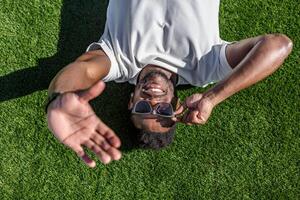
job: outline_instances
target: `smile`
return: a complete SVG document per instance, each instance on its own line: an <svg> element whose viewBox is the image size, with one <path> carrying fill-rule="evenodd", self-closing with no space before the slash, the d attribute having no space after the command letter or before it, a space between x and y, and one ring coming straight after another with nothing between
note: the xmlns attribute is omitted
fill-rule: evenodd
<svg viewBox="0 0 300 200"><path fill-rule="evenodd" d="M163 95L167 92L163 90L159 84L152 83L148 83L150 84L146 84L142 89L142 93L143 92L149 95L153 95L158 96Z"/></svg>
<svg viewBox="0 0 300 200"><path fill-rule="evenodd" d="M151 95L160 96L165 94L165 91L162 90L157 88L150 88L148 89L142 89L142 92L147 93L145 94Z"/></svg>

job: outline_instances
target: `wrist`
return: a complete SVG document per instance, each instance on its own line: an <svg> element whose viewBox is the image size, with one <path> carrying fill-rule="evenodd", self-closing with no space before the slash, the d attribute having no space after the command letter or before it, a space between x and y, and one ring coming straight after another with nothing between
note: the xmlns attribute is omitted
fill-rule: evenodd
<svg viewBox="0 0 300 200"><path fill-rule="evenodd" d="M51 95L49 95L45 104L45 113L47 114L48 109L49 105L57 99L61 94L62 93L56 92L52 93Z"/></svg>
<svg viewBox="0 0 300 200"><path fill-rule="evenodd" d="M217 94L213 91L209 91L204 93L203 92L203 97L202 99L209 102L210 103L214 106L216 106L218 103L219 105L218 98Z"/></svg>
<svg viewBox="0 0 300 200"><path fill-rule="evenodd" d="M220 82L212 88L208 90L208 91L203 94L203 98L208 98L212 103L215 106L222 102L223 101L228 97L228 92L225 91L227 90L224 83L225 82Z"/></svg>

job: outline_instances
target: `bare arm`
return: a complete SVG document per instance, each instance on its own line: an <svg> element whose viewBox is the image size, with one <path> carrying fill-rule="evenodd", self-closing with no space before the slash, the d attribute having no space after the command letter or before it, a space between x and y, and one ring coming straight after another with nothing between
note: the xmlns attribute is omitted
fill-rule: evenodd
<svg viewBox="0 0 300 200"><path fill-rule="evenodd" d="M232 74L228 77L223 80L210 90L203 95L210 98L215 106L216 105L237 92L254 84L260 81L270 75L276 70L278 69L285 59L290 53L292 49L292 43L288 37L281 35L267 35L242 41L236 44L229 46L227 50L227 56L229 64L233 66L234 70ZM249 52L243 57L239 56L249 49Z"/></svg>
<svg viewBox="0 0 300 200"><path fill-rule="evenodd" d="M290 53L292 49L292 43L290 39L283 35L265 35L240 41L240 42L228 46L226 52L226 56L229 63L234 69L230 76L221 81L211 89L202 94L196 94L186 99L185 106L190 109L189 113L183 117L183 122L190 124L204 124L210 116L213 107L217 105L229 97L243 89L248 87L258 82L271 74L278 69Z"/></svg>
<svg viewBox="0 0 300 200"><path fill-rule="evenodd" d="M54 78L51 82L48 91L48 95L50 95L54 92L64 93L65 92L76 91L86 89L90 87L98 81L105 77L108 73L110 68L110 62L108 57L100 50L88 52L84 54L78 58L72 63L68 65L59 72Z"/></svg>

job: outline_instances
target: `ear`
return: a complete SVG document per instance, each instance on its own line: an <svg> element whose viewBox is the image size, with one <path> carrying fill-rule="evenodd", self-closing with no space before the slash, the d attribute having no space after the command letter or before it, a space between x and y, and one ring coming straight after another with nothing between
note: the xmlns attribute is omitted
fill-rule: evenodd
<svg viewBox="0 0 300 200"><path fill-rule="evenodd" d="M131 110L133 107L133 92L132 94L131 92L130 97L128 104L128 110Z"/></svg>

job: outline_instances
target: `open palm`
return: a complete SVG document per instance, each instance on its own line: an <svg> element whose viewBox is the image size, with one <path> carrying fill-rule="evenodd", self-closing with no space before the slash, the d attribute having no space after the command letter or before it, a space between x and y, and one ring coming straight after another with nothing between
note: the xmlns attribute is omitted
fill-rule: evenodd
<svg viewBox="0 0 300 200"><path fill-rule="evenodd" d="M100 81L87 90L80 92L68 92L59 96L49 105L47 115L48 124L49 128L58 139L64 144L70 148L80 157L81 157L86 164L91 167L95 167L95 161L91 160L84 151L83 147L86 147L94 152L98 156L102 163L106 164L113 160L117 160L121 158L121 152L117 149L120 147L121 143L119 139L113 131L108 126L103 123L95 113L89 103L90 100L101 94L105 87L104 83Z"/></svg>

